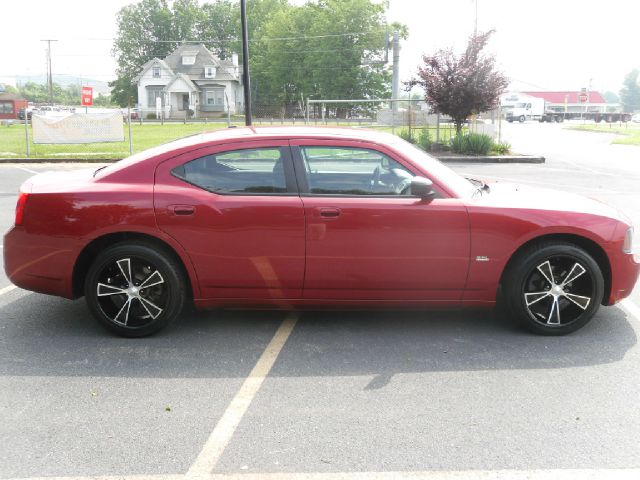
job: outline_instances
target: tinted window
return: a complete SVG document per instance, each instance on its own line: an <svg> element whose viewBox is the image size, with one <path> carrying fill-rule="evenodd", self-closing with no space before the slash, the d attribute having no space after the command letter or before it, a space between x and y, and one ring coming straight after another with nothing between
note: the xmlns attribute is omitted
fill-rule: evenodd
<svg viewBox="0 0 640 480"><path fill-rule="evenodd" d="M320 147L302 147L301 151L307 174L310 192L315 194L370 195L409 195L410 181L415 175L396 161L381 153L373 150L354 148Z"/></svg>
<svg viewBox="0 0 640 480"><path fill-rule="evenodd" d="M282 154L279 148L261 149L239 150L202 157L175 168L173 174L186 181L207 190L217 193L271 193L286 193L287 189Z"/></svg>

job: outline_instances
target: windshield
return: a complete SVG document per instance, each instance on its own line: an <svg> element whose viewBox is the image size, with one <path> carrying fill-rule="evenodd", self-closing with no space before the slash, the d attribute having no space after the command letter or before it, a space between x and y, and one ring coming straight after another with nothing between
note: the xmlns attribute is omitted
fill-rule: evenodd
<svg viewBox="0 0 640 480"><path fill-rule="evenodd" d="M467 180L459 175L436 159L421 149L403 140L399 139L393 145L399 152L422 166L432 176L431 180L437 180L447 187L458 197L464 198L473 196L477 190L477 187Z"/></svg>

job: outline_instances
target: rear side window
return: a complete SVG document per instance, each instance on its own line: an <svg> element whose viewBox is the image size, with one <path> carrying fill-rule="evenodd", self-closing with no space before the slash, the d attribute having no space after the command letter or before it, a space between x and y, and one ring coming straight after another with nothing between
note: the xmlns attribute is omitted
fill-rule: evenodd
<svg viewBox="0 0 640 480"><path fill-rule="evenodd" d="M212 192L222 194L269 194L288 193L285 173L283 152L278 148L261 148L257 149L236 150L202 157L177 167L171 171L175 176L187 182Z"/></svg>

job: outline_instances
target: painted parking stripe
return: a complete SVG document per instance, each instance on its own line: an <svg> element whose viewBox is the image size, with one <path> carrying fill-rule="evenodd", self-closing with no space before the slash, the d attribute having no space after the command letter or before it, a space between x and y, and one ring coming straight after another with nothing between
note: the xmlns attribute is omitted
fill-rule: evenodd
<svg viewBox="0 0 640 480"><path fill-rule="evenodd" d="M623 308L628 313L636 318L636 320L640 321L640 307L639 307L629 299L625 299L620 302L620 304Z"/></svg>
<svg viewBox="0 0 640 480"><path fill-rule="evenodd" d="M36 174L41 173L39 172L25 167L14 165L14 168L19 169L25 171L29 173Z"/></svg>
<svg viewBox="0 0 640 480"><path fill-rule="evenodd" d="M290 335L298 320L299 316L296 312L287 315L254 367L225 411L193 464L187 473L187 477L199 477L208 475L215 467L248 408L270 371Z"/></svg>
<svg viewBox="0 0 640 480"><path fill-rule="evenodd" d="M456 471L431 471L361 472L299 473L247 473L213 474L198 475L198 480L604 480L637 480L640 476L640 469L559 469L537 470L478 470ZM183 475L120 475L116 476L46 477L36 477L17 479L13 480L184 480L188 478Z"/></svg>
<svg viewBox="0 0 640 480"><path fill-rule="evenodd" d="M10 292L17 288L15 285L10 285L1 289L0 290L0 296Z"/></svg>

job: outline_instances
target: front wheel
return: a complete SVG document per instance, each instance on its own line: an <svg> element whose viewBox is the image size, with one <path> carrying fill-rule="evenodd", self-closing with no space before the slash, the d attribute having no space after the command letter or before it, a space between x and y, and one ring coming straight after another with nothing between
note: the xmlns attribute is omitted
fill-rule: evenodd
<svg viewBox="0 0 640 480"><path fill-rule="evenodd" d="M99 254L89 269L85 283L85 297L88 305L93 314L105 327L121 336L130 337L143 337L157 332L173 321L180 313L184 304L186 293L185 283L179 265L169 254L143 243L123 243L112 246Z"/></svg>
<svg viewBox="0 0 640 480"><path fill-rule="evenodd" d="M535 333L546 335L561 335L571 333L586 325L599 308L603 297L604 283L602 273L597 263L586 251L572 244L560 243L546 243L531 248L518 255L505 274L503 281L507 310L511 317L518 320L527 328Z"/></svg>
<svg viewBox="0 0 640 480"><path fill-rule="evenodd" d="M519 118L519 122L522 123L525 121L525 117L526 116L522 115Z"/></svg>

